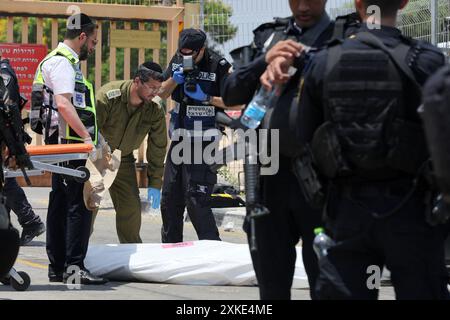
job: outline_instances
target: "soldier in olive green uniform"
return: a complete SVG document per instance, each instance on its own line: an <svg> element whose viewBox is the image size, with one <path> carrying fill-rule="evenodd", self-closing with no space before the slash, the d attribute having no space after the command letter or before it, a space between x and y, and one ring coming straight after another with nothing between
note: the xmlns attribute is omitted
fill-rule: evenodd
<svg viewBox="0 0 450 320"><path fill-rule="evenodd" d="M118 149L122 152L121 164L114 182L109 191L116 211L116 226L119 239L121 243L141 243L142 241L139 235L141 224L141 207L135 169L135 159L133 155L133 150L138 149L148 133L148 144L147 155L148 167L147 171L148 179L148 195L154 209L159 207L162 179L167 142L167 137L165 117L165 111L157 104L151 101L160 90L162 79L162 69L157 63L147 62L139 67L133 80L112 82L102 87L97 93L97 116L99 129L112 150Z"/></svg>

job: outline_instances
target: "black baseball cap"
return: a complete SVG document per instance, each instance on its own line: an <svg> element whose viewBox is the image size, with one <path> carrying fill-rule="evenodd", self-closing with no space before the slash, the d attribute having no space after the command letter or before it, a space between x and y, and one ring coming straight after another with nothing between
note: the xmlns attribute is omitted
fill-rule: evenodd
<svg viewBox="0 0 450 320"><path fill-rule="evenodd" d="M180 33L179 44L179 50L184 49L189 49L195 51L199 51L205 44L207 37L205 33L202 30L198 29L188 28L190 29L185 29Z"/></svg>

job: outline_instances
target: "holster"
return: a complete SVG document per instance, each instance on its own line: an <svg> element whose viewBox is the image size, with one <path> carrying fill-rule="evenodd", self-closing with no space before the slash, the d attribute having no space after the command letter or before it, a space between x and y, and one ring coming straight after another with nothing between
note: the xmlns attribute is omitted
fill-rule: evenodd
<svg viewBox="0 0 450 320"><path fill-rule="evenodd" d="M292 169L298 181L305 199L309 203L311 207L319 209L325 205L325 194L324 190L323 185L320 180L317 172L313 164L313 156L310 149L307 145L297 157L293 158Z"/></svg>

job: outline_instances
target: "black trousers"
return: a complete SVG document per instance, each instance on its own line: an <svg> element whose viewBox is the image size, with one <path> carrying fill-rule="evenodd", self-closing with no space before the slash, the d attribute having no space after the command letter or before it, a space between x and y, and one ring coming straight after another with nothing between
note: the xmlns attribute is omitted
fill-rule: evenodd
<svg viewBox="0 0 450 320"><path fill-rule="evenodd" d="M199 240L220 240L218 229L211 208L211 195L213 187L217 180L217 176L212 172L206 164L176 164L172 161L171 152L175 143L172 142L166 162L165 166L163 188L162 188L161 211L162 219L163 223L161 233L163 243L175 243L183 241L183 216L185 208L187 207L187 211L198 236Z"/></svg>
<svg viewBox="0 0 450 320"><path fill-rule="evenodd" d="M47 243L46 247L50 265L49 269L56 273L64 271L68 266L75 265L84 269L84 260L87 252L92 218L92 212L86 209L83 198L83 183L79 183L72 179L58 174L52 174L52 188L49 198L49 204L47 216ZM69 165L75 168L85 165L86 160L69 161Z"/></svg>
<svg viewBox="0 0 450 320"><path fill-rule="evenodd" d="M22 188L18 184L15 178L6 178L5 181L3 192L6 199L6 208L8 212L11 210L17 215L19 223L22 227L25 225L29 225L41 222L40 218L34 212Z"/></svg>
<svg viewBox="0 0 450 320"><path fill-rule="evenodd" d="M304 265L308 278L311 298L316 299L314 291L315 283L318 273L317 259L312 247L312 243L314 239L314 229L322 226L320 211L314 210L306 203L297 180L290 168L290 158L280 158L280 168L277 174L272 176L261 176L262 202L269 209L270 214L255 219L255 229L257 252L251 252L252 260L259 286L260 298L264 300L279 299L290 299L292 283L295 269L296 253L296 246L302 238L302 256ZM245 227L250 242L251 236L250 227Z"/></svg>
<svg viewBox="0 0 450 320"><path fill-rule="evenodd" d="M378 299L378 289L373 287L374 281L368 278L375 273L367 269L375 267L381 271L385 265L391 272L391 280L395 289L396 299L449 299L449 293L447 289L448 277L445 267L444 252L445 226L432 227L427 224L425 218L425 199L423 193L416 191L410 199L395 213L385 218L375 218L374 211L381 215L390 211L397 206L405 197L405 192L397 194L388 190L397 188L393 182L383 185L352 185L350 193L339 186L331 194L328 206L330 218L329 229L337 245L329 250L328 258L341 277L351 296L344 298L356 299ZM331 283L321 277L319 281L327 293L333 292ZM328 296L319 292L320 298L343 299L337 292Z"/></svg>

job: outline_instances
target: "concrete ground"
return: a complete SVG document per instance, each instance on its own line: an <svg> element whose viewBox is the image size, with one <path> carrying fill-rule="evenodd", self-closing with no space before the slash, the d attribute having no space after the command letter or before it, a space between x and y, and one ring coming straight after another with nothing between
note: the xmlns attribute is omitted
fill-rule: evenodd
<svg viewBox="0 0 450 320"><path fill-rule="evenodd" d="M144 300L258 300L258 287L216 286L200 286L178 285L159 283L141 283L111 282L102 286L82 286L81 290L70 290L63 283L49 283L47 276L47 266L48 262L45 247L45 233L32 241L27 247L22 247L16 264L16 269L26 271L31 277L31 286L27 291L18 292L8 286L0 285L0 299L40 300L44 299L55 300ZM115 215L111 203L107 199L104 203L104 208L100 211L95 224L95 231L91 239L90 244L105 244L118 243L115 228ZM235 243L248 243L240 224L239 215L236 211L230 215L219 213L221 222L219 230L223 241ZM144 242L155 243L160 243L160 237L161 219L157 212L143 215L142 223L141 236ZM37 214L45 221L49 188L25 188L26 193ZM309 300L309 288L304 288L297 290L292 290L292 300ZM185 240L197 240L196 234L191 223L185 222ZM380 299L391 300L395 297L392 287L381 287ZM19 226L13 213L12 215L14 225ZM234 230L230 231L223 231L234 226ZM145 190L141 190L143 196Z"/></svg>

